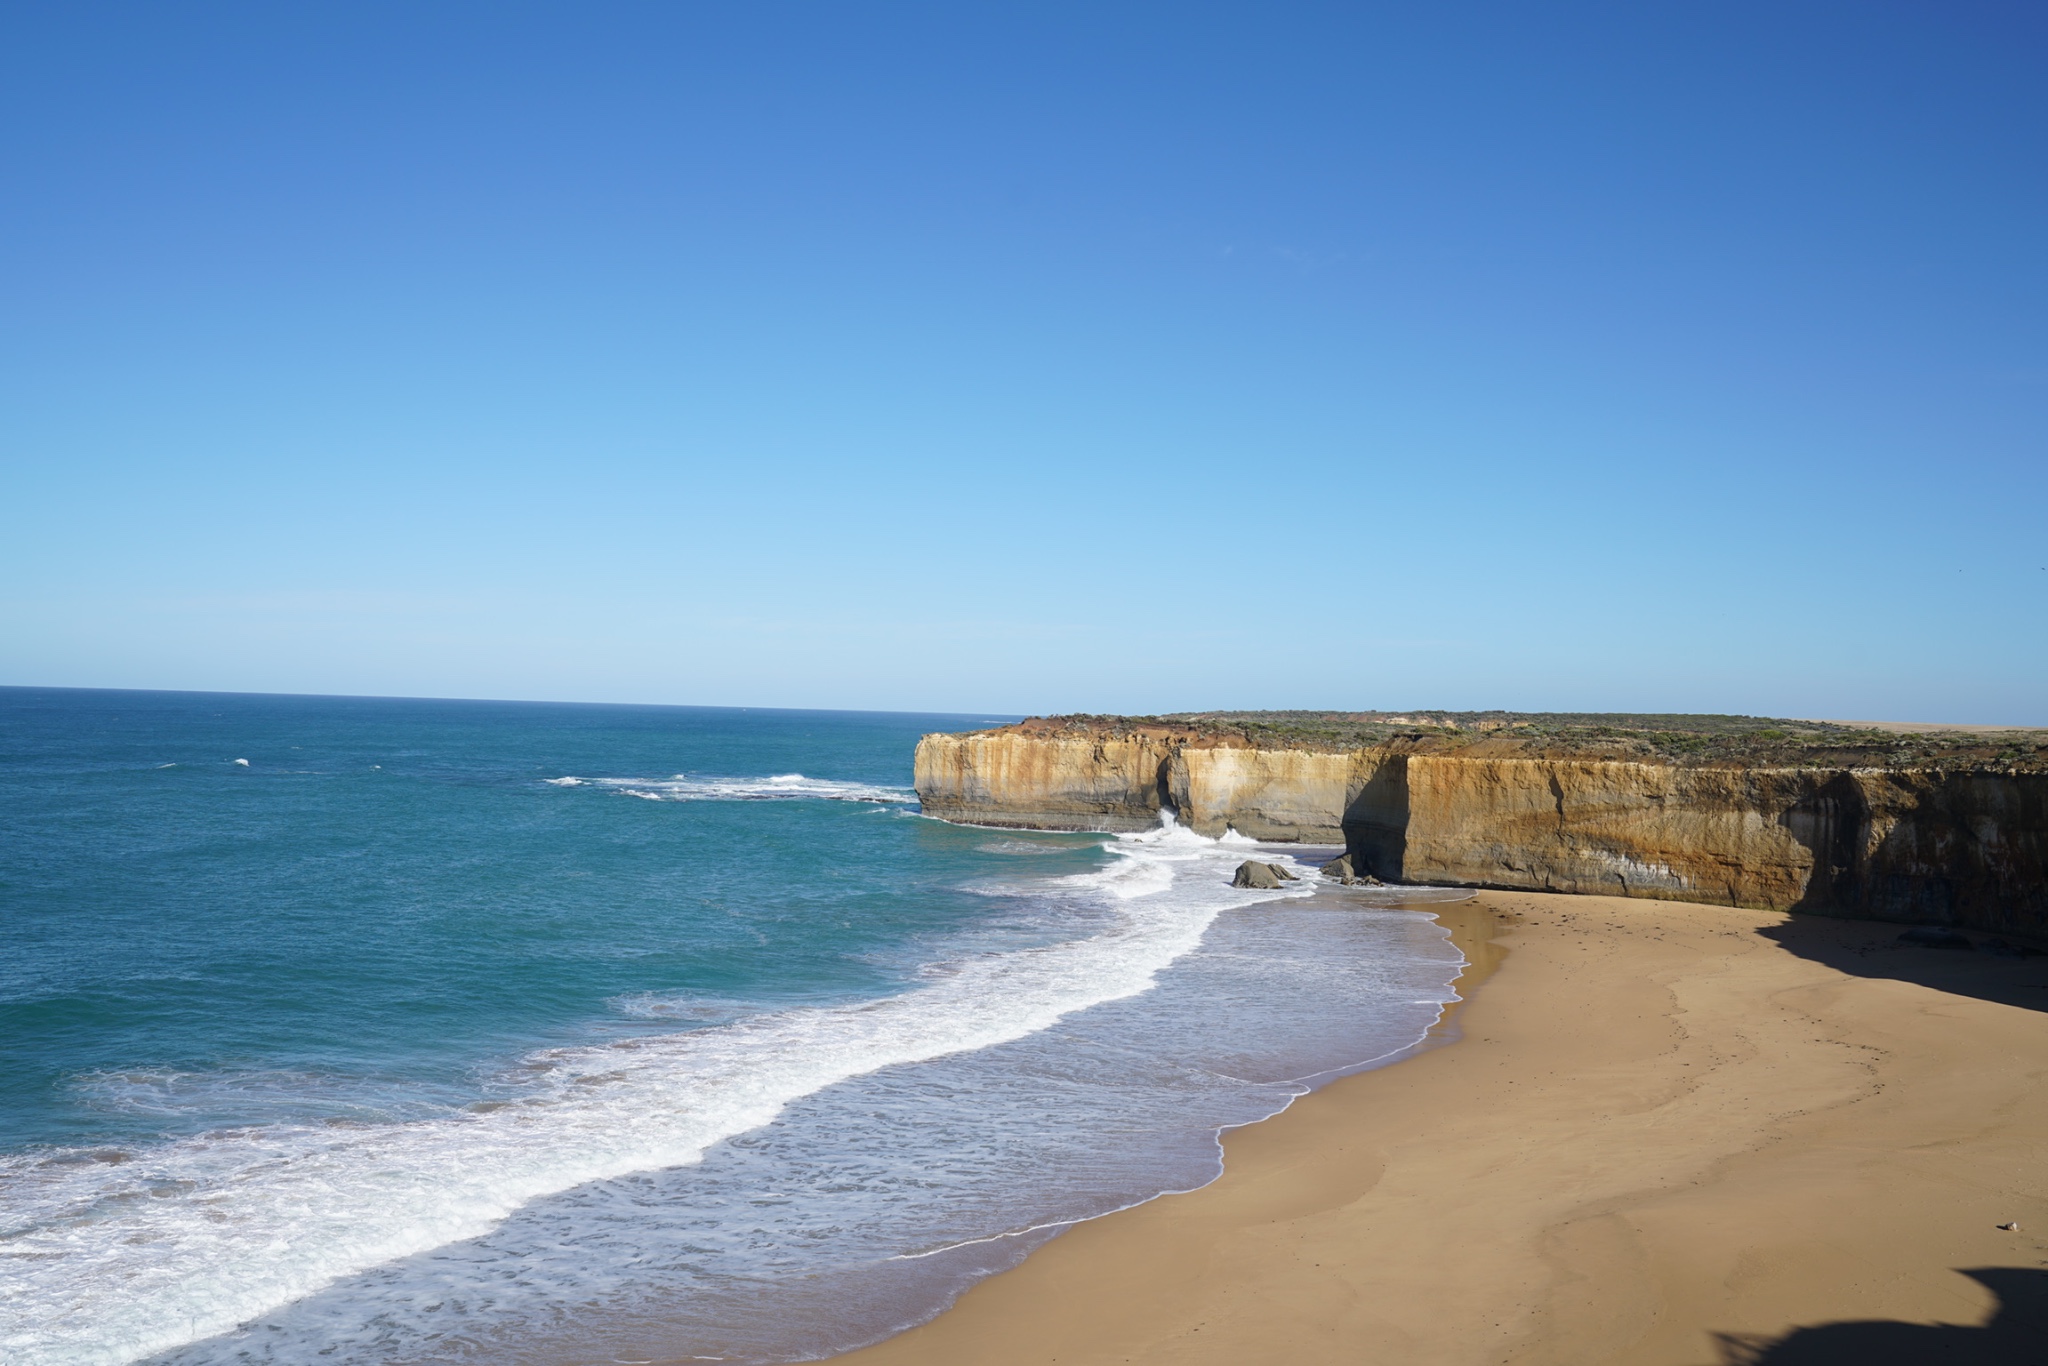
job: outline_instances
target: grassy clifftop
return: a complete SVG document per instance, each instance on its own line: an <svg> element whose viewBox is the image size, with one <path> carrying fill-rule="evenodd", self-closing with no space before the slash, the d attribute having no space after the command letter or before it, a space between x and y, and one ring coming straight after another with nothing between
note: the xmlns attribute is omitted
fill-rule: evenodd
<svg viewBox="0 0 2048 1366"><path fill-rule="evenodd" d="M1402 712L1216 711L1145 716L1074 715L1031 718L1012 729L1044 734L1174 734L1192 742L1325 751L1385 746L1413 753L1469 752L1475 757L1567 757L1644 760L1690 765L1907 768L1961 768L1996 771L2048 771L2048 729L1904 731L1842 723L1729 715L1422 711Z"/></svg>

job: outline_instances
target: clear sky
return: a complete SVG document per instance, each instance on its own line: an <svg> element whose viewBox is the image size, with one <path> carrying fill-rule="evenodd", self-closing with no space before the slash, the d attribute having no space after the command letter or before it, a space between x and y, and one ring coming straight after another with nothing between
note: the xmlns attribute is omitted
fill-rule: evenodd
<svg viewBox="0 0 2048 1366"><path fill-rule="evenodd" d="M30 3L14 0L0 32L0 683L1022 712L1268 706L1683 710L2048 724L2048 8L2037 3L1339 4Z"/></svg>

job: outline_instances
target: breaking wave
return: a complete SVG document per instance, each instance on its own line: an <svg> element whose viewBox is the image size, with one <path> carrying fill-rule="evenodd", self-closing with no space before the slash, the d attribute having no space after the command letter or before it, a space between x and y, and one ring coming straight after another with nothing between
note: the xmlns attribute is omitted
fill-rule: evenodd
<svg viewBox="0 0 2048 1366"><path fill-rule="evenodd" d="M914 790L883 785L808 777L798 772L764 777L711 777L677 774L666 779L561 777L543 780L550 785L566 787L593 786L648 800L665 801L749 801L811 799L890 804L914 803L917 799Z"/></svg>
<svg viewBox="0 0 2048 1366"><path fill-rule="evenodd" d="M639 1017L704 1023L694 1030L531 1054L505 1100L409 1123L338 1119L258 1124L107 1154L91 1150L46 1151L0 1158L0 1180L11 1188L0 1253L10 1283L0 1341L8 1360L28 1366L115 1366L223 1333L357 1272L488 1232L527 1203L603 1179L696 1163L719 1141L766 1125L796 1099L880 1069L989 1048L1044 1030L1072 1013L1145 992L1162 970L1197 947L1217 914L1234 906L1306 895L1307 884L1276 893L1231 889L1227 876L1242 841L1214 841L1173 827L1112 840L1107 867L1045 882L1049 894L1082 908L1062 941L929 961L916 987L891 997L730 1018L717 1004L642 998L620 1004ZM584 780L592 784L669 790L669 801L821 796L842 800L900 801L896 790L789 775L763 779ZM138 1075L102 1081L139 1107L176 1106L192 1078ZM234 1079L239 1086L295 1091L300 1080L269 1074Z"/></svg>

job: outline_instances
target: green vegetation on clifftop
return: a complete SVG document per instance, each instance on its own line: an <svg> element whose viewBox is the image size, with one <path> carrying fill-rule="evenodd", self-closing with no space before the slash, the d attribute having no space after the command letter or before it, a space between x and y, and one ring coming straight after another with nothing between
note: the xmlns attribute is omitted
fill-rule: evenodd
<svg viewBox="0 0 2048 1366"><path fill-rule="evenodd" d="M1013 728L1034 733L1094 734L1173 733L1197 743L1244 744L1255 748L1342 751L1384 746L1415 753L1471 752L1474 756L1630 759L1683 765L2048 771L2048 729L1961 730L1915 733L1821 721L1705 714L1459 712L1218 711L1144 716L1069 715L1028 719Z"/></svg>

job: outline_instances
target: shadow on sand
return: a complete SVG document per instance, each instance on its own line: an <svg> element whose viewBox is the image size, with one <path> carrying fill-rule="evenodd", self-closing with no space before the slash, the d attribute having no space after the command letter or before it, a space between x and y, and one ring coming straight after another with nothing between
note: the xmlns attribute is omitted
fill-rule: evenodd
<svg viewBox="0 0 2048 1366"><path fill-rule="evenodd" d="M2048 1271L2008 1266L1961 1270L1996 1295L1999 1307L1983 1326L1930 1325L1880 1320L1840 1322L1800 1328L1778 1338L1718 1334L1722 1366L2038 1366L2048 1363ZM1759 932L1790 952L1851 975L1909 982L1934 990L2037 1011L2048 1011L2048 955L2005 944L1999 937L1968 931L1971 948L1936 948L1900 941L1905 925L1797 914Z"/></svg>
<svg viewBox="0 0 2048 1366"><path fill-rule="evenodd" d="M1718 1335L1722 1366L2036 1366L2048 1360L2048 1271L2003 1267L1961 1270L1998 1296L1999 1306L1983 1326L1929 1325L1880 1320L1840 1322L1796 1329L1774 1340L1741 1335Z"/></svg>
<svg viewBox="0 0 2048 1366"><path fill-rule="evenodd" d="M1900 934L1912 927L1890 923L1797 913L1759 932L1794 954L1854 976L1907 981L1939 991L2040 1011L2048 1011L2048 953L2005 941L2002 937L1970 931L1962 932L1972 948L1933 948L1900 941ZM2048 1364L2048 1350L2038 1360Z"/></svg>

